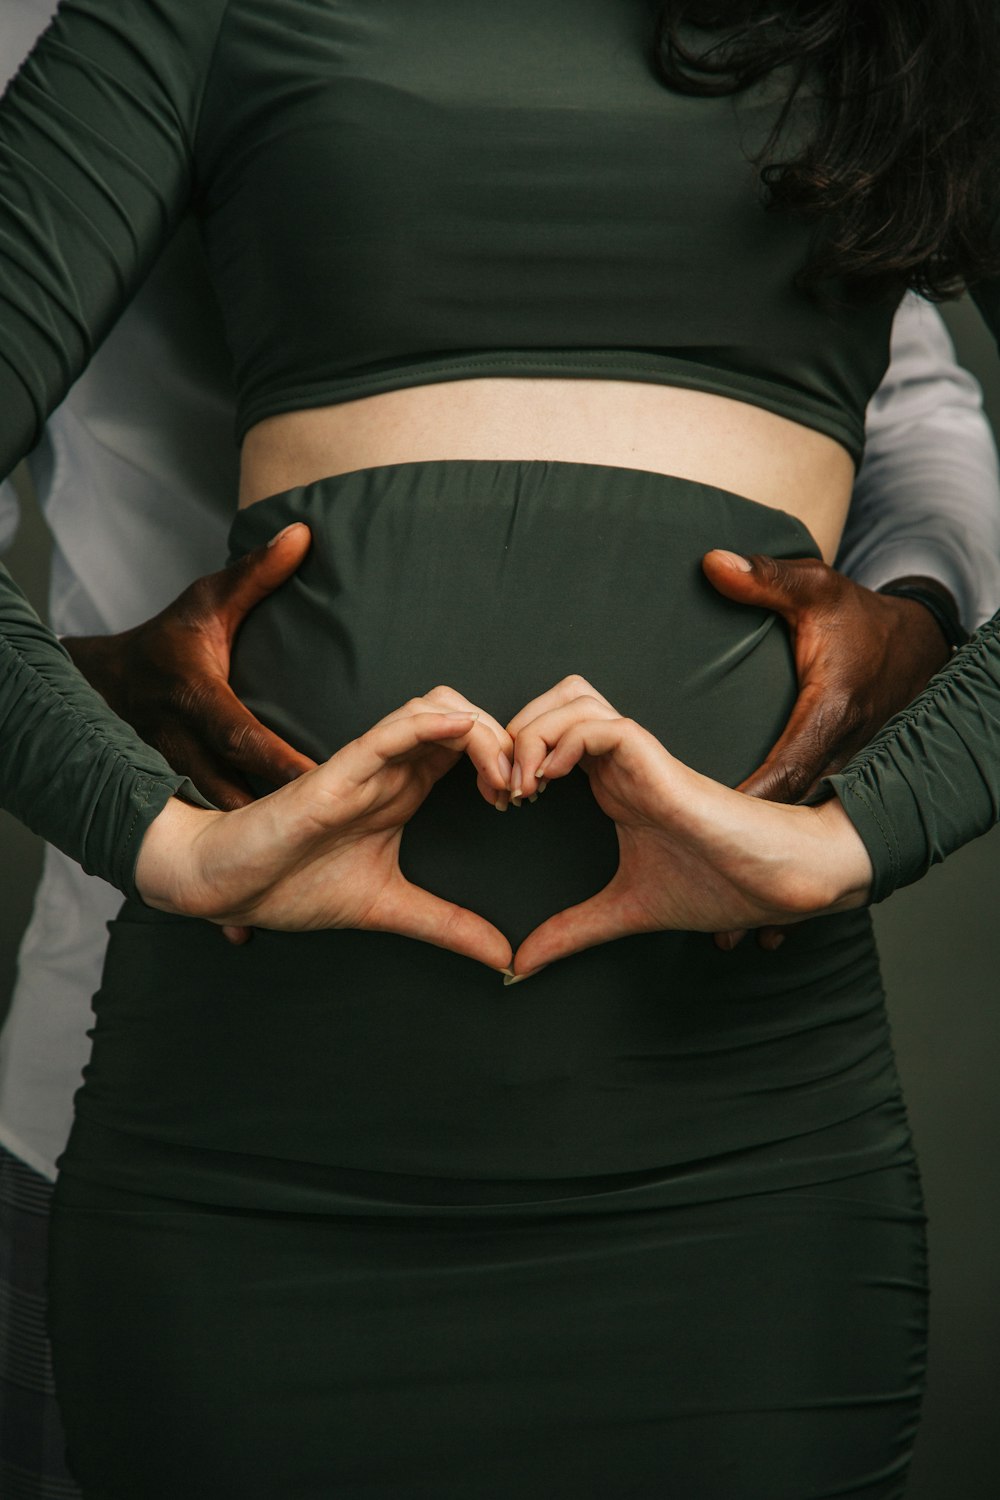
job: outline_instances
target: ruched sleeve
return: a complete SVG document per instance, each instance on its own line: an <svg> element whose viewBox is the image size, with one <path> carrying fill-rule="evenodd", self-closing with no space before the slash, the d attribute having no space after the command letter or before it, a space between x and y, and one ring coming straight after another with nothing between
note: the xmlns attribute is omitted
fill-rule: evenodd
<svg viewBox="0 0 1000 1500"><path fill-rule="evenodd" d="M957 653L920 696L885 728L840 774L827 778L824 787L835 792L866 846L874 868L872 900L876 902L921 877L933 865L1000 821L1000 612Z"/></svg>
<svg viewBox="0 0 1000 1500"><path fill-rule="evenodd" d="M194 189L193 148L200 103L226 4L220 0L68 0L14 80L0 106L0 474L6 474L37 441L49 412L58 404L129 300L176 224ZM4 569L0 568L0 796L5 807L84 866L134 896L134 863L146 828L175 791L202 804L192 785L138 738L84 682L53 635L43 626Z"/></svg>
<svg viewBox="0 0 1000 1500"><path fill-rule="evenodd" d="M929 867L1000 822L1000 611L980 629L903 713L892 720L857 758L823 785L837 795L866 846L874 867L873 901L882 900L896 889L921 877ZM971 293L1000 347L1000 277L975 286ZM1000 239L1000 220L993 236Z"/></svg>

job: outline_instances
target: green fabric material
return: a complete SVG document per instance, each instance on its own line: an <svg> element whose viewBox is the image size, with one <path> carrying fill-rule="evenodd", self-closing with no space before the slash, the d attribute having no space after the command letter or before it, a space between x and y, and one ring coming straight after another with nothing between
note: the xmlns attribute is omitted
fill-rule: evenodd
<svg viewBox="0 0 1000 1500"><path fill-rule="evenodd" d="M58 1393L86 1500L405 1496L407 1500L539 1500L672 1495L710 1500L796 1500L834 1490L888 1499L900 1493L921 1396L926 1288L922 1212L867 912L800 924L775 955L748 943L722 954L706 934L658 933L596 947L509 989L487 968L424 944L367 932L261 933L234 949L210 925L127 905L112 926L89 1064L56 1196L51 1299ZM237 554L293 519L313 527L313 547L296 577L256 610L237 641L233 680L264 720L322 756L415 690L447 681L502 719L574 669L700 768L735 782L772 741L796 693L789 639L774 617L730 604L707 585L698 561L710 542L789 557L815 550L795 519L707 486L637 471L583 465L478 461L398 465L340 476L245 509L231 532ZM515 938L552 911L597 889L615 868L616 841L581 772L552 784L535 804L499 815L478 796L471 765L461 761L433 789L404 834L401 859L412 879L477 907Z"/></svg>
<svg viewBox="0 0 1000 1500"><path fill-rule="evenodd" d="M893 308L825 307L795 287L813 231L764 209L748 154L771 130L779 89L767 83L734 100L695 99L666 90L649 61L655 6L648 0L516 0L500 7L485 0L285 0L65 0L55 25L11 88L0 129L1 462L10 466L129 296L183 205L194 198L233 353L242 430L269 414L462 375L540 373L662 380L748 400L828 433L859 456L865 406L885 367Z"/></svg>
<svg viewBox="0 0 1000 1500"><path fill-rule="evenodd" d="M823 785L838 796L867 848L874 866L873 902L881 901L898 888L917 880L932 866L1000 821L1000 612L957 653L918 698L888 725L840 774L829 777Z"/></svg>
<svg viewBox="0 0 1000 1500"><path fill-rule="evenodd" d="M112 928L90 1066L64 1168L112 1187L154 1182L170 1197L309 1210L350 1171L486 1181L574 1181L590 1194L599 1175L645 1174L627 1201L664 1203L739 1193L747 1183L746 1152L756 1150L753 1182L779 1188L893 1163L907 1148L869 918L861 911L796 927L776 958L751 943L722 954L705 934L659 933L591 949L507 990L489 969L427 945L370 932L258 933L246 948L231 949L211 926L127 906ZM788 637L775 617L726 602L705 580L698 561L713 539L740 551L799 557L815 549L807 531L793 518L710 487L632 470L584 465L461 461L364 470L263 501L239 514L231 538L239 554L294 520L310 524L314 545L296 576L255 610L237 639L232 681L264 723L322 758L416 692L447 682L503 722L544 689L575 670L697 768L735 784L763 757L795 700L795 677ZM617 866L616 838L581 772L550 788L535 805L499 815L477 795L472 764L462 761L437 785L404 833L401 862L410 879L482 913L516 942L545 917L601 888Z"/></svg>
<svg viewBox="0 0 1000 1500"><path fill-rule="evenodd" d="M543 1208L513 1221L504 1213L441 1215L433 1205L372 1219L361 1203L353 1215L236 1214L60 1179L53 1221L49 1301L58 1394L85 1500L592 1500L792 1500L833 1495L896 1500L902 1495L919 1410L926 1342L927 1294L920 1193L912 1169L897 1168L803 1190L654 1211L554 1217Z"/></svg>
<svg viewBox="0 0 1000 1500"><path fill-rule="evenodd" d="M90 873L101 875L129 896L138 899L133 872L145 830L174 793L197 805L210 806L187 778L174 773L162 756L143 743L128 726L111 713L103 699L76 672L66 654L43 625L4 568L0 569L0 784L4 789L4 805L41 835L76 859Z"/></svg>
<svg viewBox="0 0 1000 1500"><path fill-rule="evenodd" d="M893 308L815 302L795 287L811 241L807 227L763 210L747 154L767 135L779 90L767 83L734 100L690 99L664 89L649 63L652 0L554 0L553 4L385 0L69 0L9 91L0 118L0 468L6 473L38 437L43 423L127 302L187 205L197 208L234 358L242 429L269 414L462 375L534 373L658 380L744 399L829 434L858 457L866 402L884 370ZM134 840L166 785L158 766L151 787L144 748L90 701L84 709L64 656L36 635L33 648L63 707L35 734L30 757L7 755L7 798L25 819L128 890ZM915 871L994 819L997 750L969 694L939 701L950 771L928 781L918 817L899 786L935 733L933 720L898 726L892 745L838 782L875 858L879 894L898 879L893 870ZM85 772L78 790L66 745L86 737L108 753L107 808ZM34 702L15 663L4 691L5 718ZM1000 282L975 289L987 321L1000 328ZM935 811L954 788L963 804L962 818ZM38 789L66 785L57 799Z"/></svg>

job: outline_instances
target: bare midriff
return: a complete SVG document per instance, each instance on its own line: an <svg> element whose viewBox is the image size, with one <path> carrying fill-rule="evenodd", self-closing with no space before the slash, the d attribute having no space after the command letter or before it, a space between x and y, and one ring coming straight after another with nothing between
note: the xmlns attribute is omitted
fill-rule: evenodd
<svg viewBox="0 0 1000 1500"><path fill-rule="evenodd" d="M462 459L574 462L646 470L711 485L794 515L809 529L828 562L836 553L851 495L855 468L847 451L831 437L739 400L670 386L616 380L488 377L411 387L343 403L273 416L253 426L244 440L241 463L240 506L335 475L391 464Z"/></svg>

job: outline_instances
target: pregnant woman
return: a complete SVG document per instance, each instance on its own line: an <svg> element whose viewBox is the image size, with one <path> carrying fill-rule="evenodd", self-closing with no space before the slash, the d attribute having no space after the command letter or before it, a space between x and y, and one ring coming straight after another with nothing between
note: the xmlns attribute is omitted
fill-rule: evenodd
<svg viewBox="0 0 1000 1500"><path fill-rule="evenodd" d="M901 1495L921 1398L926 1288L919 1186L890 1046L868 917L859 909L795 928L776 957L746 943L733 955L632 910L605 939L511 989L496 977L523 938L615 876L620 842L584 776L560 777L537 801L537 749L605 701L705 775L736 784L777 738L796 694L791 652L779 625L721 599L700 572L708 548L833 559L899 293L980 274L998 32L982 5L681 5L639 0L432 0L71 0L12 87L0 116L0 404L6 465L20 456L191 200L199 213L240 387L241 484L235 555L302 521L314 537L307 563L240 633L233 682L257 716L323 766L245 811L213 814L170 795L196 795L89 695L14 593L4 595L3 780L9 805L127 891L95 1007L94 1048L58 1190L51 1285L57 1374L73 1462L88 1500L176 1497L695 1497L729 1500ZM268 929L231 948L204 919Z"/></svg>

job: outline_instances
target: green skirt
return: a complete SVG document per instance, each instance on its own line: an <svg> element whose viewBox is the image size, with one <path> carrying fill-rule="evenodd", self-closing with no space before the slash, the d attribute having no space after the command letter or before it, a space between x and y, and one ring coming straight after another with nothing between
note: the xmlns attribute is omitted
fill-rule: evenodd
<svg viewBox="0 0 1000 1500"><path fill-rule="evenodd" d="M234 950L209 926L128 905L113 927L89 1065L58 1194L52 1290L57 1367L73 1452L87 1495L319 1497L686 1496L735 1500L900 1494L918 1400L924 1290L921 1207L867 914L854 913L798 926L775 955L749 942L727 955L702 934L665 933L622 940L568 959L512 990L472 961L396 937L354 932L257 935ZM796 519L714 488L644 472L583 465L476 461L402 465L358 472L278 495L240 513L231 540L238 555L296 519L312 526L314 547L298 575L255 611L238 638L233 685L264 722L319 759L415 694L448 683L503 722L568 673L579 673L689 763L732 784L748 774L777 737L796 694L789 640L774 617L725 602L703 579L699 559L711 546L800 557L816 546ZM472 768L461 762L433 791L403 836L403 864L411 879L481 912L516 942L549 914L599 889L616 868L616 839L578 772L531 806L499 816L476 795ZM188 1356L212 1375L192 1383ZM165 1456L183 1427L182 1460Z"/></svg>

